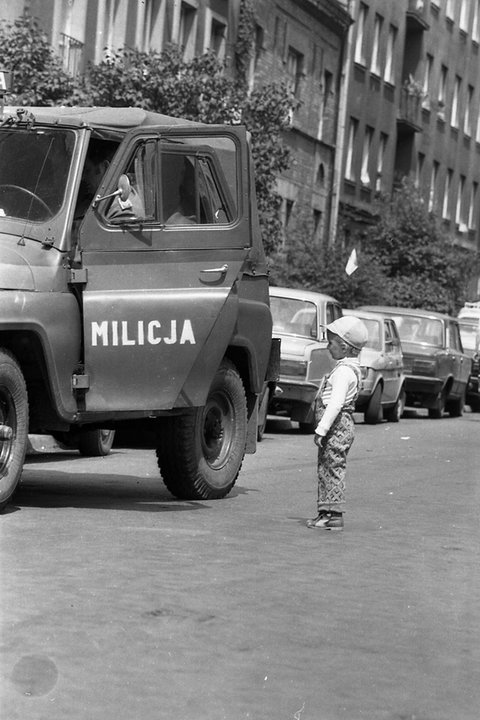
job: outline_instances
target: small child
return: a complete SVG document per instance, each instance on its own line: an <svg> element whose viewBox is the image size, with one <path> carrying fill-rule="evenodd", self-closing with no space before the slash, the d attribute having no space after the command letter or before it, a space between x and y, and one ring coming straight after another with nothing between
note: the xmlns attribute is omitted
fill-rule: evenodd
<svg viewBox="0 0 480 720"><path fill-rule="evenodd" d="M360 351L367 341L367 331L363 321L352 316L344 316L327 325L328 349L333 359L337 361L332 371L323 380L315 399L315 419L317 423L314 440L318 448L317 474L318 478L318 517L307 521L307 527L322 530L343 530L344 524L346 459L354 438L354 429L353 412L360 385L361 373L358 357Z"/></svg>

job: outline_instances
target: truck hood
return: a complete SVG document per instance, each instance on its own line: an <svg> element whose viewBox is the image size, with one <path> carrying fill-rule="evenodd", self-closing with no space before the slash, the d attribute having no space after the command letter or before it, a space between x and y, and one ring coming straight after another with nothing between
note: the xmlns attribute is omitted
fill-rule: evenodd
<svg viewBox="0 0 480 720"><path fill-rule="evenodd" d="M15 289L22 290L29 290L33 291L35 289L34 276L30 265L23 255L13 248L0 245L0 290L3 289L11 290ZM4 235L0 241L4 242Z"/></svg>

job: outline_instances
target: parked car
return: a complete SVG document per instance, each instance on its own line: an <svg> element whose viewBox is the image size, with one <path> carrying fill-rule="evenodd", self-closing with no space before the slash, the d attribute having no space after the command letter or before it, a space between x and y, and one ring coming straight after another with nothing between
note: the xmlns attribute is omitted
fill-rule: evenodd
<svg viewBox="0 0 480 720"><path fill-rule="evenodd" d="M440 418L446 409L452 417L460 416L463 412L471 363L469 356L463 351L458 321L450 316L427 310L384 306L362 306L361 310L367 310L394 319L400 336L403 352L405 378L406 406L428 408L429 418Z"/></svg>
<svg viewBox="0 0 480 720"><path fill-rule="evenodd" d="M473 412L480 412L480 302L467 302L458 315L460 331L463 347L466 353L471 357L472 365L466 393L466 402L470 407Z"/></svg>
<svg viewBox="0 0 480 720"><path fill-rule="evenodd" d="M280 375L275 392L269 403L269 413L290 418L299 423L300 432L313 433L315 426L312 404L322 377L332 369L334 363L327 349L327 342L325 326L342 315L341 305L334 297L306 290L270 287L270 304L273 321L273 336L281 339L280 362Z"/></svg>
<svg viewBox="0 0 480 720"><path fill-rule="evenodd" d="M363 310L343 309L344 315L352 315L361 319L367 328L368 339L367 343L360 353L359 358L362 371L362 380L359 395L356 403L355 410L364 414L365 423L375 424L384 419L394 422L398 422L402 416L405 405L405 378L403 370L403 356L401 343L397 328L393 319Z"/></svg>

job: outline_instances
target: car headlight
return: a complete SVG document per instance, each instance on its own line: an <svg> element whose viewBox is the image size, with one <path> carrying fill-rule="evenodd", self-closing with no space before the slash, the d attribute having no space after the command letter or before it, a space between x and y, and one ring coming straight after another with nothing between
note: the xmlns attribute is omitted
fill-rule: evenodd
<svg viewBox="0 0 480 720"><path fill-rule="evenodd" d="M288 376L300 377L305 378L307 371L307 361L281 360L280 363L280 374Z"/></svg>

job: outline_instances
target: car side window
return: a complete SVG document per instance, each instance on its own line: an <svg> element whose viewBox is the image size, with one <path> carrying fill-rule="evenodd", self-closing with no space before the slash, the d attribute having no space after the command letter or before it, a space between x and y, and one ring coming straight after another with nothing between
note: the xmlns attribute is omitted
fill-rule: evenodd
<svg viewBox="0 0 480 720"><path fill-rule="evenodd" d="M341 306L335 303L327 302L326 307L326 323L327 325L342 316L342 311Z"/></svg>
<svg viewBox="0 0 480 720"><path fill-rule="evenodd" d="M456 350L461 352L462 348L458 325L450 321L449 326L449 347Z"/></svg>

